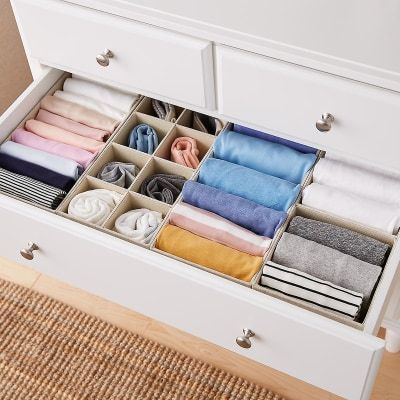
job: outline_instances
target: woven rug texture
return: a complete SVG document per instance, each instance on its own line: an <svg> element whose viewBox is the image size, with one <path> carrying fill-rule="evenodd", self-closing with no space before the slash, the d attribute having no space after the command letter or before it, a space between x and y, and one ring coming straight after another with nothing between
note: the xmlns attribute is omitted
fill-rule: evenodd
<svg viewBox="0 0 400 400"><path fill-rule="evenodd" d="M278 395L262 387L125 330L119 328L67 305L26 288L0 279L0 400L171 400L285 400Z"/></svg>

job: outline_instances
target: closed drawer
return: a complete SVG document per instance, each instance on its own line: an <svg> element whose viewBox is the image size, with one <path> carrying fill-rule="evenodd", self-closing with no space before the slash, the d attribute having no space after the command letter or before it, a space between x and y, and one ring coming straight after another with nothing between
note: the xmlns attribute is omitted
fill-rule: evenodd
<svg viewBox="0 0 400 400"><path fill-rule="evenodd" d="M368 399L381 359L384 342L373 335L380 322L387 294L390 290L400 257L400 247L396 245L392 253L392 261L386 265L384 274L366 320L363 332L229 281L147 249L132 244L57 215L0 194L0 213L1 227L0 255L34 268L41 272L98 295L243 355L304 381L349 399ZM33 83L0 119L0 141L18 124L47 91L63 75L61 71L51 70L39 80ZM255 333L251 348L245 351L235 343L236 337L242 334L242 328L251 328ZM20 250L27 247L29 240L40 246L33 260L28 261L21 257Z"/></svg>
<svg viewBox="0 0 400 400"><path fill-rule="evenodd" d="M400 170L400 159L398 155L398 116L400 112L400 94L302 67L234 49L218 46L216 52L218 103L219 112L227 117L267 132L274 132L324 150L336 151L361 158L375 164L379 164L392 169ZM323 113L331 113L335 119L329 132L319 132L316 127L316 122Z"/></svg>
<svg viewBox="0 0 400 400"><path fill-rule="evenodd" d="M24 40L28 45L31 56L39 59L42 63L103 80L103 81L118 84L125 89L135 90L143 94L156 94L168 99L210 109L214 107L212 47L210 42L189 37L151 26L65 3L52 0L40 0L36 1L16 0L14 6ZM105 67L98 64L95 57L106 48L111 50L114 56L109 61L109 65Z"/></svg>

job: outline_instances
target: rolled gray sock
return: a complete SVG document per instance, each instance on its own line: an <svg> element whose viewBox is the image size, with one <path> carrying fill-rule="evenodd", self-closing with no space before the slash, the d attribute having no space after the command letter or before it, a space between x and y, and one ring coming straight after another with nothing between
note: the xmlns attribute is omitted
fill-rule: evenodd
<svg viewBox="0 0 400 400"><path fill-rule="evenodd" d="M295 216L292 220L287 230L287 232L332 248L344 253L371 264L382 266L385 262L390 246L387 244L357 232L335 225L299 216Z"/></svg>
<svg viewBox="0 0 400 400"><path fill-rule="evenodd" d="M272 261L290 268L294 268L347 289L362 293L365 297L365 302L367 305L382 270L379 266L367 263L349 255L344 254L339 251L315 242L290 233L285 232L279 242L275 250Z"/></svg>
<svg viewBox="0 0 400 400"><path fill-rule="evenodd" d="M175 122L176 120L176 111L175 106L171 105L171 104L154 99L152 101L152 107L158 118L171 122Z"/></svg>
<svg viewBox="0 0 400 400"><path fill-rule="evenodd" d="M121 187L128 188L133 182L135 178L139 172L139 168L135 164L131 163L117 162L112 162L105 164L97 175L97 178L107 182Z"/></svg>
<svg viewBox="0 0 400 400"><path fill-rule="evenodd" d="M140 189L140 193L149 197L172 205L175 201L181 192L184 184L186 180L183 176L176 175L162 174L155 174L145 179L142 184Z"/></svg>

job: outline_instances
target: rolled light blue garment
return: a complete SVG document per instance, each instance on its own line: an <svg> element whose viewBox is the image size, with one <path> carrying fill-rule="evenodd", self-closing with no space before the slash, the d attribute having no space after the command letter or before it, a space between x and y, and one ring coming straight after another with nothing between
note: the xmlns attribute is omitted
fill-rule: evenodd
<svg viewBox="0 0 400 400"><path fill-rule="evenodd" d="M234 124L233 131L244 134L248 136L254 137L276 143L280 143L296 150L303 153L311 153L315 154L318 150L309 146L282 138L266 133L249 128L236 124Z"/></svg>
<svg viewBox="0 0 400 400"><path fill-rule="evenodd" d="M159 144L158 137L157 133L154 128L146 124L140 124L135 127L130 133L128 146L133 149L144 152L148 154L152 154L158 145Z"/></svg>
<svg viewBox="0 0 400 400"><path fill-rule="evenodd" d="M207 211L214 213L232 222L257 234L271 238L273 238L276 232L285 221L287 217L287 213L262 206L254 202L238 196L230 194L215 188L191 180L185 182L182 192L184 202Z"/></svg>
<svg viewBox="0 0 400 400"><path fill-rule="evenodd" d="M287 211L295 201L300 191L300 185L275 177L235 164L222 160L212 158L205 161L200 170L199 178L199 182L247 199L253 201L266 207L272 208L278 211Z"/></svg>
<svg viewBox="0 0 400 400"><path fill-rule="evenodd" d="M316 160L316 155L302 153L285 145L256 138L232 131L224 131L217 138L214 145L214 157L247 167L294 183L301 183L307 173L312 167Z"/></svg>

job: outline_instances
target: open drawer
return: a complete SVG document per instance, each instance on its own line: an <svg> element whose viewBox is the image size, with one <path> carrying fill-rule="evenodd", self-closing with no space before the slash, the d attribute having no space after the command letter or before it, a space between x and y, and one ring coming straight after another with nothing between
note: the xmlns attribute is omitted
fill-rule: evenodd
<svg viewBox="0 0 400 400"><path fill-rule="evenodd" d="M400 258L400 248L397 243L392 250L391 262L386 265L387 272L361 331L245 287L215 275L191 267L186 264L78 223L0 194L0 219L2 223L2 239L0 243L0 254L5 257L98 295L250 358L311 384L348 399L368 399L377 373L384 347L384 341L374 336L379 326ZM62 75L61 71L51 70L31 85L0 119L1 141L12 131ZM240 348L235 341L244 328L249 328L256 334L249 349ZM28 261L20 256L20 252L31 240L39 246L32 261Z"/></svg>

